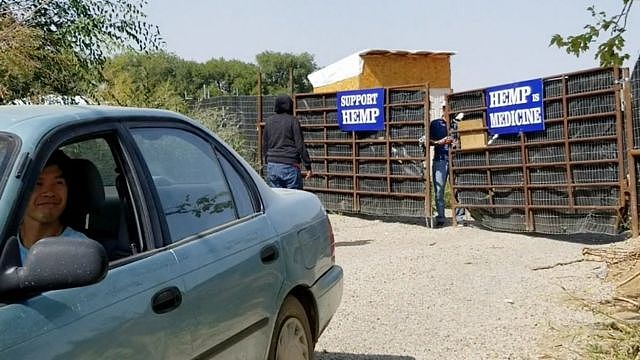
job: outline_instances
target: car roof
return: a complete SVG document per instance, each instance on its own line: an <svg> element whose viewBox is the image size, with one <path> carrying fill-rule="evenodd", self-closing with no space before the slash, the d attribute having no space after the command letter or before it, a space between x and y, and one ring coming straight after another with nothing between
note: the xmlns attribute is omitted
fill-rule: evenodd
<svg viewBox="0 0 640 360"><path fill-rule="evenodd" d="M121 107L89 105L5 105L0 107L0 131L4 131L13 132L19 135L24 135L27 133L34 135L38 132L43 133L57 126L74 122L79 122L103 118L122 117L160 117L186 120L186 118L174 112L165 110Z"/></svg>

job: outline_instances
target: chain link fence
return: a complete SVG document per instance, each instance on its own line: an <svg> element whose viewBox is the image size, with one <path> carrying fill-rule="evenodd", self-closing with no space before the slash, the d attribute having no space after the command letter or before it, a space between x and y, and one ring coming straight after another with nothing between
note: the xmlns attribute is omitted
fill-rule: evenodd
<svg viewBox="0 0 640 360"><path fill-rule="evenodd" d="M194 103L190 104L190 110L201 109L217 109L224 113L232 115L223 120L236 122L243 140L245 148L243 153L248 154L244 158L258 170L260 161L257 157L258 139L258 134L257 127L260 119L265 119L273 113L276 95L268 95L266 96L223 96L213 97ZM261 108L263 114L259 114ZM263 105L258 104L261 100Z"/></svg>

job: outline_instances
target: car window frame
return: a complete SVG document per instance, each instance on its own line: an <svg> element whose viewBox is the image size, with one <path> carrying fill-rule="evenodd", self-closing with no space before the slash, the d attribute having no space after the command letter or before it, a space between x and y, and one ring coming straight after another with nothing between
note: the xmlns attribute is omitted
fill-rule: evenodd
<svg viewBox="0 0 640 360"><path fill-rule="evenodd" d="M11 141L11 154L4 161L4 163L0 163L0 166L5 166L8 171L4 172L0 177L0 197L4 193L5 187L10 177L13 176L20 178L24 176L24 170L21 164L28 161L28 153L25 159L20 159L18 165L22 167L14 173L13 168L18 160L22 146L22 139L17 135L4 131L0 131L0 136L7 136ZM7 230L11 227L12 221L5 221L3 229L0 229L0 254L4 247L6 242L10 236L6 235L11 233ZM16 201L11 205L12 209L9 211L10 219L14 218L13 216L16 205Z"/></svg>
<svg viewBox="0 0 640 360"><path fill-rule="evenodd" d="M63 145L101 137L106 139L112 152L116 151L118 154L114 155L114 160L123 170L127 182L132 188L131 200L136 208L138 226L143 235L147 250L109 263L109 269L123 265L153 255L159 248L152 239L162 235L156 213L145 210L153 200L144 195L147 190L144 185L147 181L140 181L140 167L135 161L128 139L129 134L121 124L122 119L118 117L110 118L97 118L79 123L64 124L53 129L44 137L40 141L36 147L33 154L29 154L29 160L24 171L23 185L19 189L11 214L12 221L7 225L5 234L16 234L23 214L26 209L28 201L28 196L35 185L41 169L54 150Z"/></svg>
<svg viewBox="0 0 640 360"><path fill-rule="evenodd" d="M217 139L212 139L215 153L219 157L223 157L231 166L236 172L245 185L248 191L254 211L252 215L248 216L249 218L253 215L263 213L264 209L261 196L257 186L255 182L247 170L229 150L217 141L214 141ZM225 167L221 165L222 170L225 176L226 181L229 182L229 177L225 170ZM231 190L231 184L228 184L228 185Z"/></svg>
<svg viewBox="0 0 640 360"><path fill-rule="evenodd" d="M22 143L21 139L17 135L7 132L0 131L0 137L6 137L8 141L7 155L4 159L0 159L0 168L8 169L0 177L0 195L3 193L6 183L11 175L12 166L18 156ZM20 174L16 174L17 177Z"/></svg>
<svg viewBox="0 0 640 360"><path fill-rule="evenodd" d="M183 238L175 242L172 242L170 233L166 217L160 215L164 214L159 195L155 185L152 180L146 180L147 184L153 189L150 193L154 200L156 212L160 218L164 243L163 247L169 249L179 246L188 242L194 241L220 231L248 220L262 213L264 208L257 186L250 177L246 169L232 156L230 151L223 146L219 141L206 130L190 122L177 117L161 117L147 117L129 121L124 126L129 132L128 136L135 147L136 156L138 161L143 165L145 174L144 179L151 179L151 173L139 148L135 142L131 130L149 128L166 128L182 130L192 134L200 138L210 146L213 156L218 162L223 175L226 182L229 187L228 178L218 157L222 153L228 154L225 157L234 167L239 166L243 169L242 175L248 177L243 177L246 184L249 177L251 183L248 187L251 193L252 201L258 201L260 212L254 208L253 216L239 217L234 220L194 234ZM235 196L231 191L231 195L235 206Z"/></svg>

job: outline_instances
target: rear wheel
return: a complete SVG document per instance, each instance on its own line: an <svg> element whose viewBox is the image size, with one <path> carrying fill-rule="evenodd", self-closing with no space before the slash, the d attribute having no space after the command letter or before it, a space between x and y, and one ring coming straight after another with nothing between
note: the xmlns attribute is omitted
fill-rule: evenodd
<svg viewBox="0 0 640 360"><path fill-rule="evenodd" d="M269 352L269 360L313 360L313 341L311 336L310 325L305 310L299 301L293 297L287 297L279 312L276 322Z"/></svg>

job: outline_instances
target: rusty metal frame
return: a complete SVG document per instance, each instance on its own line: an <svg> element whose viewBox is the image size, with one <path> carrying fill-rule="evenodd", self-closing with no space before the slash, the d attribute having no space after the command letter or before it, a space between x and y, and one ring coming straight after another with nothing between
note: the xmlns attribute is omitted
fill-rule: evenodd
<svg viewBox="0 0 640 360"><path fill-rule="evenodd" d="M624 95L625 103L630 104L630 92L619 85L608 88L569 94L567 79L573 76L601 71L603 69L591 69L544 78L543 81L561 81L561 95L550 97L544 94L544 103L562 101L563 117L545 120L545 124L562 124L563 133L561 140L546 140L529 142L526 134L519 134L519 142L502 145L492 145L480 150L453 149L450 158L449 177L452 190L451 201L454 213L457 207L486 209L505 208L523 210L526 231L536 231L534 216L534 210L539 209L578 210L603 210L616 213L620 220L626 204L625 194L631 192L631 208L632 232L637 235L638 229L638 220L637 199L634 186L628 186L626 174L630 174L629 182L635 184L635 167L631 167L635 162L635 155L640 157L640 151L626 151L623 140L626 132L626 144L633 143L632 134L624 129L631 129L631 112L626 110L624 120L620 95ZM615 112L589 115L569 116L568 100L576 98L586 98L594 95L614 93L615 103ZM608 159L581 161L572 161L571 145L575 143L595 141L593 140L615 140L617 155L615 159ZM598 136L570 139L569 134L569 122L587 120L591 118L602 118L606 116L615 116L615 136ZM572 177L574 166L584 164L603 164L615 162L618 167L618 181L611 182L576 183ZM617 188L619 197L617 204L608 206L586 205L577 205L574 196L575 190L591 187L610 187ZM531 169L539 167L555 167L564 169L565 182L549 184L533 184L529 182ZM531 193L533 189L555 189L561 189L567 192L567 205L534 205ZM563 149L564 161L552 162L529 162L529 149L550 145L561 145ZM482 112L486 130L486 105L482 99L483 106L457 109L451 109L452 100L462 99L466 96L475 96L485 89L476 89L471 91L449 94L447 101L447 119L455 112ZM489 165L490 152L499 149L515 149L520 148L521 163L510 165ZM522 184L494 185L491 169L508 169L517 168L522 169ZM454 195L456 190L483 189L489 194L488 204L459 204ZM495 204L493 190L498 188L511 189L523 189L523 205L503 204ZM456 185L455 179L458 172L469 170L486 170L487 185ZM455 166L453 158L458 154L484 152L485 166ZM626 78L620 68L612 68L614 81L618 82L622 78ZM625 171L625 155L629 168L634 171ZM460 135L464 134L465 130L459 130ZM627 75L629 70L624 70Z"/></svg>
<svg viewBox="0 0 640 360"><path fill-rule="evenodd" d="M347 140L328 139L327 129L338 129L337 123L330 123L327 118L328 114L337 110L335 104L328 103L331 99L335 100L336 93L320 93L298 94L294 95L294 114L299 118L306 114L322 114L322 123L316 124L301 124L303 133L312 129L323 131L323 139L309 139L305 137L305 145L318 145L323 148L322 155L312 156L312 161L322 163L325 171L314 171L314 176L323 177L322 187L314 187L305 185L304 189L315 193L336 194L348 194L352 196L353 201L351 209L341 209L347 212L358 213L362 212L360 200L362 196L370 196L402 199L418 199L424 201L424 217L429 224L432 215L431 197L430 150L428 145L422 156L413 156L406 158L393 157L391 153L392 144L409 144L419 146L418 138L414 139L402 138L391 139L391 126L400 128L404 125L409 126L422 126L424 134L428 139L430 118L429 86L424 83L385 88L385 120L384 139L359 139L354 132L350 133ZM393 107L422 106L424 110L422 119L389 122L390 114ZM392 170L392 164L402 160L423 163L422 176L395 175ZM392 184L393 180L414 180L424 182L424 192L418 193L412 193L392 191ZM423 92L424 96L420 101L410 102L392 103L390 93L397 90L414 90ZM382 174L359 173L359 164L365 161L385 162L386 172ZM386 151L384 156L360 156L360 148L361 144L384 144ZM362 189L360 185L362 179L383 179L386 186L385 191L371 191ZM329 187L329 180L333 177L351 178L352 184L352 189L338 189ZM328 155L328 145L343 145L351 146L351 154L347 156ZM329 165L331 161L351 162L351 172L329 172ZM304 99L321 102L322 106L306 109L297 106ZM259 128L265 125L261 121Z"/></svg>
<svg viewBox="0 0 640 360"><path fill-rule="evenodd" d="M629 214L631 221L631 235L636 238L639 234L638 206L637 179L636 169L637 157L640 156L640 149L634 149L633 122L633 110L629 69L625 68L622 73L623 83L623 97L625 106L624 111L624 118L626 141L627 175L628 176L626 185L629 198Z"/></svg>

